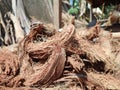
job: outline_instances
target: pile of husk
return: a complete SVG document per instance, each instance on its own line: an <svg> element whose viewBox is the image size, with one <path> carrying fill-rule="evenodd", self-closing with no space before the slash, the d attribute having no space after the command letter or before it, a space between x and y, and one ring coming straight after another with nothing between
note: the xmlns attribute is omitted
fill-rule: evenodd
<svg viewBox="0 0 120 90"><path fill-rule="evenodd" d="M91 28L77 28L72 24L66 25L60 30L62 31L56 31L53 27L53 26L48 25L41 24L31 27L31 30L29 34L19 43L16 51L12 51L6 48L0 49L0 84L1 86L10 87L35 87L40 89L41 88L45 89L46 88L62 89L69 90L99 90L116 89L120 89L120 75L119 77L120 69L119 71L120 65L119 63L120 59L120 43L119 39L113 39L111 33L102 29L97 25Z"/></svg>

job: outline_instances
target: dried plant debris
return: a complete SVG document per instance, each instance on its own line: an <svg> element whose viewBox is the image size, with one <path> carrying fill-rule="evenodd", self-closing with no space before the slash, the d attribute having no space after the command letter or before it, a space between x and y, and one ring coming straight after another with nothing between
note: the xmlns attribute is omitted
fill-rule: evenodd
<svg viewBox="0 0 120 90"><path fill-rule="evenodd" d="M67 25L67 23L62 29L62 31L55 31L54 27L50 25L38 24L39 25L32 26L31 29L30 33L26 36L21 41L18 46L18 50L14 52L13 50L17 50L15 49L14 49L10 52L9 49L5 48L1 48L0 51L0 84L1 86L18 87L16 86L23 87L36 87L40 89L43 88L43 90L46 89L60 90L63 89L68 90L66 89L77 90L99 90L116 89L120 89L119 85L120 83L119 77L116 76L120 73L119 66L119 55L120 57L119 50L118 51L117 48L120 42L113 40L111 33L102 29L97 25L93 27L88 29L86 28L80 28L75 29L75 26L72 24ZM118 43L117 45L114 43Z"/></svg>

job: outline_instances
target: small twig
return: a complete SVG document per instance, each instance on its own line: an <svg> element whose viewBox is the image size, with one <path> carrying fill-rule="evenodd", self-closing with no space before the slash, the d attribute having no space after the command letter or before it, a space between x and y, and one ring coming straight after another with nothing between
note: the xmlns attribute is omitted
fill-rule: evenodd
<svg viewBox="0 0 120 90"><path fill-rule="evenodd" d="M109 20L107 19L101 19L103 20L98 20L98 22L105 22Z"/></svg>
<svg viewBox="0 0 120 90"><path fill-rule="evenodd" d="M0 13L0 20L1 22L0 23L2 24L3 28L5 31L5 41L4 39L5 44L9 44L9 38L10 40L9 35L9 33L6 28L5 24L3 20L1 10Z"/></svg>
<svg viewBox="0 0 120 90"><path fill-rule="evenodd" d="M16 39L16 42L20 42L24 37L24 33L23 29L22 29L19 21L17 17L15 16L10 12L7 13L7 14L12 21L14 26Z"/></svg>
<svg viewBox="0 0 120 90"><path fill-rule="evenodd" d="M10 27L11 36L13 44L15 44L15 40L13 30L13 28L11 24Z"/></svg>
<svg viewBox="0 0 120 90"><path fill-rule="evenodd" d="M105 4L104 2L102 5L102 18L104 14Z"/></svg>

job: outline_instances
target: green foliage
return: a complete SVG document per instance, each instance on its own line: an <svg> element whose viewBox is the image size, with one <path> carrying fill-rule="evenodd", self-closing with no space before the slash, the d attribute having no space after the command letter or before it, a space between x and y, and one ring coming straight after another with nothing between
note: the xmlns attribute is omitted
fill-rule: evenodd
<svg viewBox="0 0 120 90"><path fill-rule="evenodd" d="M112 12L115 8L115 6L113 5L108 5L107 7L106 5L103 13L103 17L101 18L108 18L110 14L110 12ZM102 8L101 6L100 8Z"/></svg>
<svg viewBox="0 0 120 90"><path fill-rule="evenodd" d="M68 11L69 14L73 14L77 15L79 13L79 9L75 7L71 7Z"/></svg>

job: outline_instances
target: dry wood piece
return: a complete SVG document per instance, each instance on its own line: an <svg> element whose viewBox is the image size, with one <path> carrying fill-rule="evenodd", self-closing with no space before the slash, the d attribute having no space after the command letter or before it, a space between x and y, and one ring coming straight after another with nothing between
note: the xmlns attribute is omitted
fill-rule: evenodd
<svg viewBox="0 0 120 90"><path fill-rule="evenodd" d="M11 12L9 12L7 13L11 20L13 21L15 30L16 41L19 42L24 38L24 32L20 25L20 23L18 19L17 20L17 16L16 18Z"/></svg>
<svg viewBox="0 0 120 90"><path fill-rule="evenodd" d="M112 37L115 38L119 38L120 36L120 32L114 33L116 32L112 33Z"/></svg>
<svg viewBox="0 0 120 90"><path fill-rule="evenodd" d="M4 29L5 33L5 35L4 40L5 44L9 44L10 41L9 32L7 29L3 20L3 17L1 11L0 12L0 19L1 21L0 22L2 25ZM2 39L2 30L1 32L1 36L0 36Z"/></svg>

